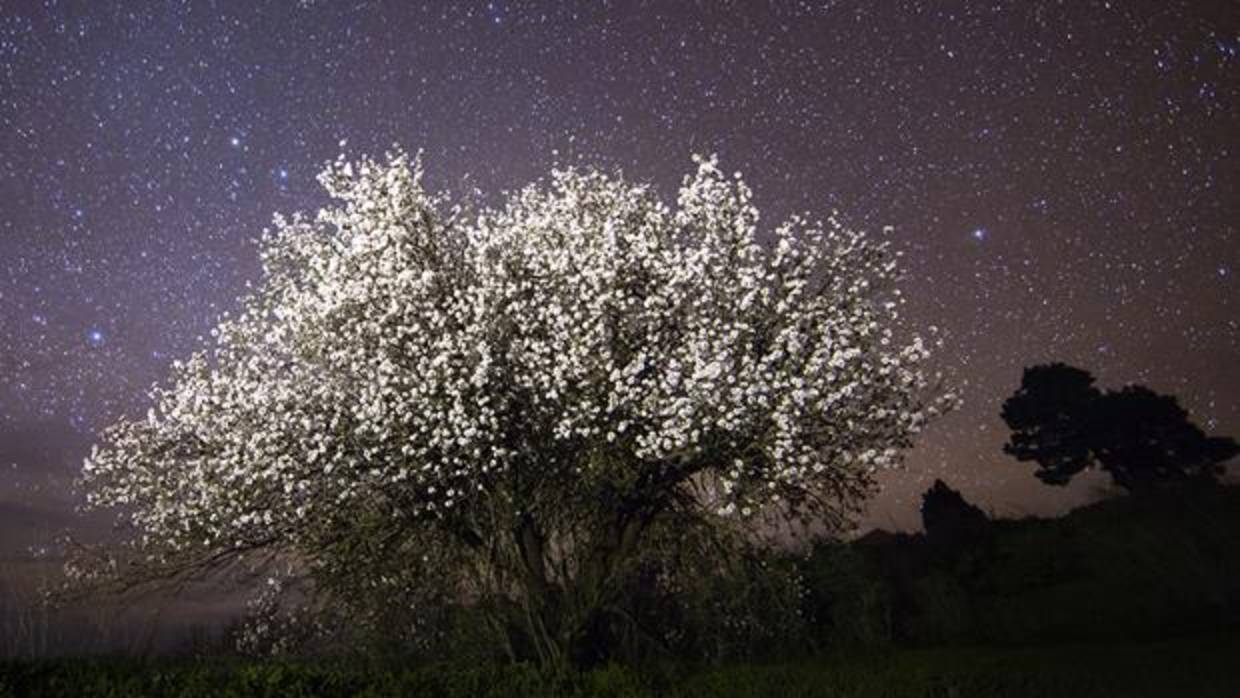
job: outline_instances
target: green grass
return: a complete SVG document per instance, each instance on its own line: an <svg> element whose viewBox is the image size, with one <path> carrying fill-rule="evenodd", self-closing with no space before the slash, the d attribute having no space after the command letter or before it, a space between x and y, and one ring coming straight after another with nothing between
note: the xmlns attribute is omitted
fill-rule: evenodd
<svg viewBox="0 0 1240 698"><path fill-rule="evenodd" d="M815 696L858 698L965 698L975 696L1047 697L1104 696L1230 697L1240 695L1235 659L1240 656L1240 632L1124 646L1070 645L1000 649L975 647L830 654L798 661L713 667L670 666L639 668L608 667L568 676L548 677L527 666L369 666L341 661L258 661L219 659L137 661L129 660L62 660L0 664L0 697L78 696L88 698L152 696L203 697L349 696L376 698L403 696L448 698L562 696L598 697L697 696L793 698Z"/></svg>

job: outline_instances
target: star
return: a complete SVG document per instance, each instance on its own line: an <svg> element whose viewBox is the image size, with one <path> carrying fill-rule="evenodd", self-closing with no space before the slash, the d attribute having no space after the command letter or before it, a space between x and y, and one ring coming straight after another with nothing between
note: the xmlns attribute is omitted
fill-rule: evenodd
<svg viewBox="0 0 1240 698"><path fill-rule="evenodd" d="M965 400L962 409L908 453L909 469L942 461L997 506L1049 511L1069 501L1019 472L1003 453L998 409L1026 365L1078 358L1117 384L1189 377L1176 392L1194 410L1217 394L1240 395L1240 372L1228 370L1240 340L1234 281L1239 178L1232 163L1240 113L1231 108L1240 49L1234 29L1191 1L1111 3L1104 23L1094 3L1014 5L1007 11L922 11L917 3L734 3L728 13L704 13L690 3L666 3L645 12L552 2L385 3L300 1L213 14L164 3L133 14L86 2L67 21L58 3L7 3L0 24L0 73L21 77L0 92L0 120L10 141L0 161L0 310L11 331L0 334L0 417L81 414L92 427L114 408L141 414L149 402L145 389L262 276L256 239L274 214L314 214L327 198L313 179L327 160L382 155L392 144L423 155L427 181L433 188L513 191L545 174L552 161L622 172L631 182L650 182L671 204L691 153L713 154L753 185L763 241L791 213L825 216L833 210L874 230L891 224L890 249L901 253L909 326L938 325L945 341L934 366ZM1240 435L1240 403L1232 399L1215 407L1219 434ZM921 497L912 485L879 494L874 510L885 514ZM1173 352L1187 337L1194 351Z"/></svg>

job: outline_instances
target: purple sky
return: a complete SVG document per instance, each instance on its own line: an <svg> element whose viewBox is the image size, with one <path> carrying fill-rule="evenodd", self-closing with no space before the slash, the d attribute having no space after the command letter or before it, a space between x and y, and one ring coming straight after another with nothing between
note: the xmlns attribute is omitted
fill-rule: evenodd
<svg viewBox="0 0 1240 698"><path fill-rule="evenodd" d="M1240 153L1240 5L1228 2L760 2L505 3L320 2L6 3L0 28L0 560L13 556L73 523L70 484L97 429L120 415L145 412L145 391L173 358L186 354L257 273L256 237L273 213L310 209L321 202L313 176L347 138L346 154L378 153L394 143L423 150L433 187L499 192L545 174L554 160L622 168L630 178L655 181L669 197L695 152L718 152L725 167L744 171L769 222L795 211L839 211L858 227L895 226L894 242L905 254L912 321L945 329L948 344L936 360L965 398L964 408L932 427L871 508L870 525L916 526L918 496L938 477L997 514L1054 513L1090 498L1101 477L1056 490L1000 451L1007 434L997 412L1027 365L1059 359L1093 371L1105 388L1136 381L1176 395L1209 433L1240 434L1240 293Z"/></svg>

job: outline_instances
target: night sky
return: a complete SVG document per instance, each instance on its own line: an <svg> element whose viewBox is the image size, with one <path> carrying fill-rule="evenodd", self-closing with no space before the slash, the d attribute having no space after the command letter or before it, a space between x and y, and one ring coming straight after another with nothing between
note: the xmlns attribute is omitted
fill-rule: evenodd
<svg viewBox="0 0 1240 698"><path fill-rule="evenodd" d="M12 555L73 523L71 483L97 430L120 415L145 413L146 391L173 359L189 353L257 275L257 237L274 213L316 209L324 201L313 176L335 155L379 154L394 144L424 152L432 189L502 191L546 174L554 162L594 164L656 183L670 200L693 152L718 153L725 168L744 171L768 224L794 212L839 210L846 221L877 231L887 224L904 258L912 321L943 328L947 340L936 361L965 399L961 410L934 424L870 510L867 525L916 527L919 494L940 477L998 515L1055 514L1098 495L1101 476L1053 489L1000 450L1007 433L997 413L1028 365L1059 359L1093 371L1105 388L1135 382L1177 395L1207 432L1240 435L1240 111L1240 4L1229 2L847 2L645 2L428 4L361 2L38 3L4 0L0 13L0 558Z"/></svg>

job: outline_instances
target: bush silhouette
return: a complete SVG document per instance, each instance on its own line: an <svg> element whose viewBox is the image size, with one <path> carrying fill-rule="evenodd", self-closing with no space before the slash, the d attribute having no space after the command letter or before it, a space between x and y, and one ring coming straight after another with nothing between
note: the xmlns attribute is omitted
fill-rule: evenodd
<svg viewBox="0 0 1240 698"><path fill-rule="evenodd" d="M982 510L970 503L957 491L949 486L941 480L936 479L932 487L924 493L921 508L923 524L928 538L953 542L969 540L985 529L988 523L988 519Z"/></svg>

